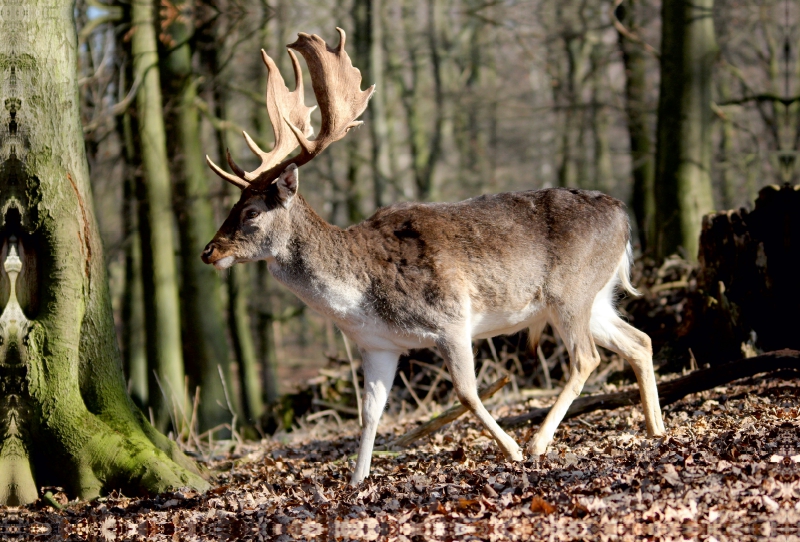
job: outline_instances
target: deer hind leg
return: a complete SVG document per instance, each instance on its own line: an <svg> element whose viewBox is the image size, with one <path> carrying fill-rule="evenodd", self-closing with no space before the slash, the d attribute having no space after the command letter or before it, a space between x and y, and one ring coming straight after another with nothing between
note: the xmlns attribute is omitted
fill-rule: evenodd
<svg viewBox="0 0 800 542"><path fill-rule="evenodd" d="M399 358L399 353L393 352L370 352L362 350L364 378L365 380L363 396L362 414L363 430L355 469L350 482L352 486L356 486L369 475L372 454L379 420L385 407L394 378Z"/></svg>
<svg viewBox="0 0 800 542"><path fill-rule="evenodd" d="M471 339L465 332L461 338L447 338L436 343L448 367L456 394L463 405L467 407L481 422L496 441L506 458L515 461L521 461L523 458L521 449L514 439L501 428L486 409L479 398L475 373Z"/></svg>
<svg viewBox="0 0 800 542"><path fill-rule="evenodd" d="M652 437L661 436L666 432L662 417L652 359L652 346L649 336L628 324L619 317L614 308L610 297L603 297L599 294L592 310L591 330L596 344L615 352L628 361L631 365L639 385L641 398L648 435Z"/></svg>
<svg viewBox="0 0 800 542"><path fill-rule="evenodd" d="M588 310L584 313L569 317L554 318L552 322L564 342L570 357L570 374L565 386L540 427L528 446L528 452L533 455L540 455L544 453L553 439L558 426L563 419L570 406L579 395L587 379L593 370L598 366L600 359L589 329L590 314Z"/></svg>

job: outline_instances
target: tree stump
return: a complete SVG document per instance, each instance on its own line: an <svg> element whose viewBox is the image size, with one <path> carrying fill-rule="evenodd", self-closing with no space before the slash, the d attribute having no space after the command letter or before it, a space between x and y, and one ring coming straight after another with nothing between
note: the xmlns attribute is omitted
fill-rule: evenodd
<svg viewBox="0 0 800 542"><path fill-rule="evenodd" d="M797 331L796 316L800 310L800 282L797 277L800 266L800 186L767 186L760 191L753 210L742 209L709 214L704 217L700 241L698 285L701 294L694 309L699 317L691 342L693 350L698 359L719 360L735 359L749 345L765 351L787 348L800 349L800 335Z"/></svg>

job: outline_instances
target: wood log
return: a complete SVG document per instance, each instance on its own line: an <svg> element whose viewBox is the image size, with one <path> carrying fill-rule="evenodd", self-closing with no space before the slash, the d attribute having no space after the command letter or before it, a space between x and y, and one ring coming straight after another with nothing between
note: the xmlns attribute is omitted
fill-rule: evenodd
<svg viewBox="0 0 800 542"><path fill-rule="evenodd" d="M787 369L800 371L800 350L783 349L750 358L746 358L709 368L695 371L687 375L658 385L659 400L662 407L673 403L690 394L710 389L740 379L766 373ZM640 390L636 389L621 392L581 397L574 401L565 415L565 419L598 410L608 410L640 403ZM535 424L543 421L551 408L534 408L525 414L501 418L498 422L502 427L510 428L529 423Z"/></svg>

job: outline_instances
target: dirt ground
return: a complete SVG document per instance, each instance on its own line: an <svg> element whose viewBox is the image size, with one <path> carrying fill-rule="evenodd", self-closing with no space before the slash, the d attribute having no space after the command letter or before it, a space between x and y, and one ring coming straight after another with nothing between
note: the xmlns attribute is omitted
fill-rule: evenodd
<svg viewBox="0 0 800 542"><path fill-rule="evenodd" d="M504 462L494 443L468 415L407 450L375 456L371 477L358 489L347 486L358 441L357 423L321 418L279 441L240 445L230 456L207 465L216 471L215 487L204 495L187 490L141 500L116 494L90 503L66 503L61 511L43 501L29 509L1 509L0 539L9 540L448 540L768 540L800 541L800 389L795 375L747 380L690 396L664 409L668 435L659 439L646 439L638 406L587 414L561 424L551 451L541 458L520 463ZM378 446L412 428L417 422L388 423L380 428ZM497 417L524 411L525 406L503 407L494 410ZM519 442L528 439L532 428L520 428L513 433Z"/></svg>

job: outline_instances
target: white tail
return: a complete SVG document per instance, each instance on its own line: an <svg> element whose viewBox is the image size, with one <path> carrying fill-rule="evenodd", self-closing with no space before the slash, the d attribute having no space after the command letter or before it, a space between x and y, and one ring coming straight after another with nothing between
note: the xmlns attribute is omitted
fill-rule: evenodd
<svg viewBox="0 0 800 542"><path fill-rule="evenodd" d="M571 360L569 380L527 449L541 455L552 440L557 427L599 361L596 344L617 352L631 363L639 383L648 435L664 433L648 337L620 319L613 305L616 284L635 294L629 278L631 258L628 217L621 202L601 193L570 189L552 189L482 196L457 203L404 203L381 209L368 220L344 230L328 224L313 211L298 192L299 173L297 168L346 133L366 106L371 90L360 91L360 78L343 49L344 32L339 47L331 50L316 36L301 35L294 45L308 61L322 116L320 135L313 143L306 140L308 112L300 96L290 95L272 62L264 55L271 75L266 100L278 142L270 154L254 148L263 163L254 172L244 172L229 159L234 176L209 163L217 174L243 189L242 196L204 252L203 261L222 269L241 262L266 260L273 275L315 310L333 319L341 330L360 347L364 368L363 430L356 468L350 483L357 484L368 475L377 427L393 381L400 354L412 348L437 347L445 359L459 400L479 418L509 460L522 460L522 449L496 423L478 397L471 340L530 329L533 341L548 323L562 336ZM295 146L291 133L303 148L299 156L280 162Z"/></svg>
<svg viewBox="0 0 800 542"><path fill-rule="evenodd" d="M630 273L633 262L633 252L631 243L628 241L625 252L624 252L617 270L617 274L619 278L620 284L624 290L631 295L637 297L641 296L641 293L630 283Z"/></svg>

